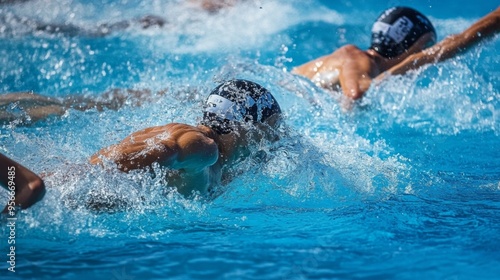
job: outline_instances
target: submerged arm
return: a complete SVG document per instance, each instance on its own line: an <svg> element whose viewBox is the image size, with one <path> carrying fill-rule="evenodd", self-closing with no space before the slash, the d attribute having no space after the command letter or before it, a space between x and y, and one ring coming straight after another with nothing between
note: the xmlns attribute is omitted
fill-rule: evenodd
<svg viewBox="0 0 500 280"><path fill-rule="evenodd" d="M386 74L391 74L395 75L399 74L403 74L410 70L416 69L426 64L434 63L446 60L470 48L483 40L491 37L500 31L500 7L482 18L460 34L449 36L437 44L430 48L410 56L400 63L388 70Z"/></svg>

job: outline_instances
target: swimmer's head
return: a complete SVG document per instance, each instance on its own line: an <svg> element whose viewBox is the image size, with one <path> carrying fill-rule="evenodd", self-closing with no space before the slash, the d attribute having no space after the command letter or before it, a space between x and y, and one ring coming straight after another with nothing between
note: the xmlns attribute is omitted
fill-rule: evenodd
<svg viewBox="0 0 500 280"><path fill-rule="evenodd" d="M219 85L210 93L205 103L202 124L211 128L219 134L226 134L231 132L238 123L263 123L276 114L280 116L281 112L280 106L270 92L258 84L245 80L230 80Z"/></svg>
<svg viewBox="0 0 500 280"><path fill-rule="evenodd" d="M424 47L432 46L436 41L436 35L434 27L428 19L421 13L413 9L405 7L393 7L383 12L376 21L372 28L372 36L370 49L374 50L385 58L394 58L404 53L419 39L425 34L430 33L430 38Z"/></svg>

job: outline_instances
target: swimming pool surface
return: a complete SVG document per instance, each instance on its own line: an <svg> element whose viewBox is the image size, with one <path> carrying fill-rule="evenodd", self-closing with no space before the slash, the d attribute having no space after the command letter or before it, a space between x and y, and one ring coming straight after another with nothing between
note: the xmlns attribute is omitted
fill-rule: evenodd
<svg viewBox="0 0 500 280"><path fill-rule="evenodd" d="M285 0L249 1L211 15L179 1L117 1L40 0L0 5L0 93L30 91L53 97L79 96L96 97L114 88L166 91L165 96L153 95L139 106L129 103L117 111L68 111L65 115L38 122L13 122L0 125L0 151L45 176L48 191L43 201L19 214L16 224L16 273L8 271L8 228L3 220L0 243L1 279L477 279L500 279L500 60L498 35L450 61L424 68L404 76L392 77L371 89L353 110L344 110L340 93L330 93L289 72L293 67L330 52L349 42L367 49L371 25L380 12L393 5L408 5L426 14L435 25L439 39L461 31L499 5L493 1L367 1L291 1ZM86 160L99 149L117 142L135 130L171 122L198 123L202 100L219 81L231 78L251 79L271 90L285 112L287 137L261 151L266 159L264 163L245 161L233 168L242 174L230 183L226 192L211 202L202 198L189 200L166 190L163 180L145 171L128 173L110 172L88 165ZM84 206L92 199L106 202L120 200L126 207L114 213L95 213ZM147 15L155 15L166 19L165 25L144 30L133 20ZM130 27L103 33L102 25L126 21ZM43 24L65 26L59 31L36 30ZM2 203L8 199L2 191ZM14 103L8 110L17 111Z"/></svg>

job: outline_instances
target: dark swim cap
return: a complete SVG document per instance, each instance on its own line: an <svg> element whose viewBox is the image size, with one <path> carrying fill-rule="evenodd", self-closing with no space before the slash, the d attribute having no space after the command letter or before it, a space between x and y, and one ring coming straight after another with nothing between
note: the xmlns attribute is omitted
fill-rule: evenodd
<svg viewBox="0 0 500 280"><path fill-rule="evenodd" d="M269 91L258 84L245 80L230 80L219 85L211 92L206 101L204 108L204 112L202 124L212 128L212 129L221 134L226 134L232 131L234 123L253 122L263 122L275 113L281 114L281 110L278 103Z"/></svg>
<svg viewBox="0 0 500 280"><path fill-rule="evenodd" d="M372 36L370 49L374 50L381 55L387 58L393 58L403 53L407 50L423 35L430 32L434 35L429 45L433 45L436 41L436 35L434 27L428 19L421 13L413 9L405 7L393 7L383 12L376 21L372 28Z"/></svg>

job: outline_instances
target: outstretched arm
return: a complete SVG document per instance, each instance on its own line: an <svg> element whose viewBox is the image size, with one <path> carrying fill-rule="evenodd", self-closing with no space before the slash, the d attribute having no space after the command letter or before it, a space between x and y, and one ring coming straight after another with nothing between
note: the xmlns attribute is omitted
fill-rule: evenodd
<svg viewBox="0 0 500 280"><path fill-rule="evenodd" d="M482 18L460 34L453 35L449 36L437 44L432 47L415 54L411 55L400 63L388 70L386 74L390 74L394 75L403 74L410 70L416 69L426 64L440 62L452 57L468 49L483 40L492 36L500 31L500 7Z"/></svg>
<svg viewBox="0 0 500 280"><path fill-rule="evenodd" d="M25 209L31 206L38 201L42 199L45 193L45 185L41 178L31 171L20 164L0 153L0 185L6 189L15 193L15 206L21 206L21 208ZM4 208L3 213L7 212L9 206L13 206L9 199L9 204Z"/></svg>

